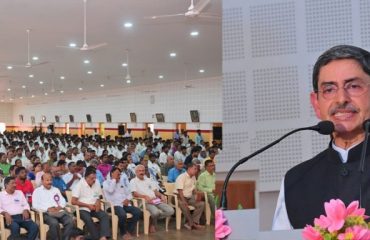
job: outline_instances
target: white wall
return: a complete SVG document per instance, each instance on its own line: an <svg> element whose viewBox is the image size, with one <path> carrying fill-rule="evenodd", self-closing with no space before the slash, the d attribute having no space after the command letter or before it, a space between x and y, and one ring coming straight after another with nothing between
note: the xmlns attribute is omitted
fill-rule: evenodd
<svg viewBox="0 0 370 240"><path fill-rule="evenodd" d="M31 124L30 116L36 116L36 122L41 122L41 116L45 115L48 122L55 122L54 116L59 114L61 122L69 122L68 115L74 115L74 122L86 122L86 114L91 114L93 123L106 121L105 113L111 113L113 123L130 122L129 112L135 112L137 117L137 126L144 122L156 122L155 113L163 113L165 117L166 122L163 127L169 126L166 123L185 122L191 122L190 114L190 110L198 110L200 115L200 122L222 122L222 118L221 105L222 101L221 78L213 78L209 79L201 79L166 83L160 84L118 89L113 91L90 94L72 95L60 97L52 97L47 101L40 102L36 100L26 103L15 103L12 116L15 123L17 123L18 115L23 113L25 124ZM134 127L131 123L128 127Z"/></svg>
<svg viewBox="0 0 370 240"><path fill-rule="evenodd" d="M6 123L8 125L12 125L14 120L16 122L19 124L19 116L17 115L13 115L13 104L9 103L0 103L0 122Z"/></svg>

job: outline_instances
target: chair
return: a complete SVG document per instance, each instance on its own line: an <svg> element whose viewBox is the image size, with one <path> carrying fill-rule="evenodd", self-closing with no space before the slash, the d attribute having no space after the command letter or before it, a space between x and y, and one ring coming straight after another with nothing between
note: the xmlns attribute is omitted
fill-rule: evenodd
<svg viewBox="0 0 370 240"><path fill-rule="evenodd" d="M85 224L81 219L80 215L79 206L75 205L72 204L72 191L66 191L67 200L68 204L72 206L75 210L76 216L77 228L82 229L84 229L83 228ZM94 217L92 218L94 222L98 222L99 220L96 218Z"/></svg>
<svg viewBox="0 0 370 240"><path fill-rule="evenodd" d="M34 209L32 210L36 212L36 221L39 226L39 228L40 240L47 240L47 233L49 230L49 225L45 223L44 222L43 211ZM60 227L63 228L63 224L59 223Z"/></svg>
<svg viewBox="0 0 370 240"><path fill-rule="evenodd" d="M211 219L211 210L210 205L208 201L208 196L206 192L204 192L205 209L206 223L206 225L210 225Z"/></svg>
<svg viewBox="0 0 370 240"><path fill-rule="evenodd" d="M103 193L103 200L101 200L104 205L104 208L103 208L107 214L111 217L112 225L112 239L116 240L117 238L118 240L118 217L115 213L115 211L114 207L112 203L108 201L107 202ZM139 222L137 222L136 233L137 237L139 237ZM127 219L131 218L134 216L130 213L127 213L126 215ZM110 212L107 211L107 209L110 209Z"/></svg>
<svg viewBox="0 0 370 240"><path fill-rule="evenodd" d="M162 182L167 182L168 178L168 176L163 176L162 174L161 178L162 176Z"/></svg>
<svg viewBox="0 0 370 240"><path fill-rule="evenodd" d="M181 229L181 225L182 219L181 220L182 211L180 207L179 206L178 197L177 195L173 193L175 189L175 183L171 183L165 182L163 183L166 189L166 195L168 196L169 204L175 209L176 217L176 229L179 230ZM191 211L195 209L193 206L189 206L189 210L191 210Z"/></svg>
<svg viewBox="0 0 370 240"><path fill-rule="evenodd" d="M0 239L8 239L8 238L10 235L10 229L5 228L5 218L1 213L0 216ZM34 222L35 220L35 213L32 211L30 211L31 218ZM27 233L26 229L22 228L21 229L21 234L23 234Z"/></svg>
<svg viewBox="0 0 370 240"><path fill-rule="evenodd" d="M151 216L150 212L146 209L146 200L143 198L134 198L133 201L134 206L137 207L141 208L142 212L143 212L144 228L144 234L147 235L149 234L150 216ZM166 220L166 225L165 229L167 233L168 230L168 225L171 217L167 217Z"/></svg>

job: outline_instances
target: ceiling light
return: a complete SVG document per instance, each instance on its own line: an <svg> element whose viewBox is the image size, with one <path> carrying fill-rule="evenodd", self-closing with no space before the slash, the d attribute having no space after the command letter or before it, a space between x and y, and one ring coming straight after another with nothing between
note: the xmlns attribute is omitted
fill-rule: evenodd
<svg viewBox="0 0 370 240"><path fill-rule="evenodd" d="M27 87L24 85L22 85L22 88L25 89Z"/></svg>
<svg viewBox="0 0 370 240"><path fill-rule="evenodd" d="M13 101L13 98L8 99L11 101Z"/></svg>
<svg viewBox="0 0 370 240"><path fill-rule="evenodd" d="M88 71L87 74L92 74L92 71Z"/></svg>
<svg viewBox="0 0 370 240"><path fill-rule="evenodd" d="M4 102L3 98L1 101L2 102Z"/></svg>
<svg viewBox="0 0 370 240"><path fill-rule="evenodd" d="M193 31L189 34L194 37L199 35L199 32L197 31Z"/></svg>
<svg viewBox="0 0 370 240"><path fill-rule="evenodd" d="M159 79L163 79L165 77L163 75L159 75L158 77Z"/></svg>
<svg viewBox="0 0 370 240"><path fill-rule="evenodd" d="M100 87L104 87L104 84L100 84Z"/></svg>
<svg viewBox="0 0 370 240"><path fill-rule="evenodd" d="M33 55L32 60L36 61L40 59L36 56L34 56Z"/></svg>
<svg viewBox="0 0 370 240"><path fill-rule="evenodd" d="M8 88L7 91L11 91L11 88Z"/></svg>
<svg viewBox="0 0 370 240"><path fill-rule="evenodd" d="M60 76L60 79L63 80L65 79L65 76Z"/></svg>
<svg viewBox="0 0 370 240"><path fill-rule="evenodd" d="M127 67L129 65L126 63L122 63L122 67Z"/></svg>
<svg viewBox="0 0 370 240"><path fill-rule="evenodd" d="M80 88L77 89L80 91L82 91L84 89L80 87Z"/></svg>
<svg viewBox="0 0 370 240"><path fill-rule="evenodd" d="M62 90L59 92L62 94L65 92Z"/></svg>
<svg viewBox="0 0 370 240"><path fill-rule="evenodd" d="M42 84L45 82L41 81L38 83L42 85Z"/></svg>
<svg viewBox="0 0 370 240"><path fill-rule="evenodd" d="M46 96L49 94L46 92L43 94Z"/></svg>
<svg viewBox="0 0 370 240"><path fill-rule="evenodd" d="M126 28L130 28L134 25L130 22L126 22L125 24L124 22L124 27Z"/></svg>
<svg viewBox="0 0 370 240"><path fill-rule="evenodd" d="M200 73L204 73L206 71L204 69L200 69L199 72Z"/></svg>
<svg viewBox="0 0 370 240"><path fill-rule="evenodd" d="M175 52L171 52L170 55L170 57L176 57L177 54Z"/></svg>
<svg viewBox="0 0 370 240"><path fill-rule="evenodd" d="M132 82L130 81L132 80L128 79L127 78L126 83L130 84Z"/></svg>
<svg viewBox="0 0 370 240"><path fill-rule="evenodd" d="M88 60L84 60L85 65L86 64L89 64L91 62Z"/></svg>
<svg viewBox="0 0 370 240"><path fill-rule="evenodd" d="M19 96L19 99L23 99L22 95L20 98Z"/></svg>
<svg viewBox="0 0 370 240"><path fill-rule="evenodd" d="M30 78L34 78L34 75L33 74L29 74L28 77Z"/></svg>
<svg viewBox="0 0 370 240"><path fill-rule="evenodd" d="M9 70L13 69L13 67L11 66L7 66L8 71Z"/></svg>
<svg viewBox="0 0 370 240"><path fill-rule="evenodd" d="M31 98L34 98L35 96L36 95L31 95Z"/></svg>
<svg viewBox="0 0 370 240"><path fill-rule="evenodd" d="M75 43L71 43L70 42L69 47L73 47L73 48L77 46L77 44Z"/></svg>

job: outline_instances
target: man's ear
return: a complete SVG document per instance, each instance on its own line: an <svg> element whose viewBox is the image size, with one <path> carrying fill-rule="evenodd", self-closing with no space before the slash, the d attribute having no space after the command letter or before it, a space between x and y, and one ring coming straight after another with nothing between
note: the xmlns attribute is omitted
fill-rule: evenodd
<svg viewBox="0 0 370 240"><path fill-rule="evenodd" d="M310 101L313 108L317 117L317 118L321 119L321 115L319 107L318 98L318 93L315 92L311 92L310 97Z"/></svg>

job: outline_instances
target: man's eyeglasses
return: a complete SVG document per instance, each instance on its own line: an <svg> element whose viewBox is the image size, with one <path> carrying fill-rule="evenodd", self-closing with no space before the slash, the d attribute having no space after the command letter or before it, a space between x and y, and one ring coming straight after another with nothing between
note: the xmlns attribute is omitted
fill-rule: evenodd
<svg viewBox="0 0 370 240"><path fill-rule="evenodd" d="M350 97L358 97L364 94L368 91L370 83L369 83L362 81L351 81L344 84L343 89ZM335 84L331 83L329 84L325 84L316 92L320 95L326 100L330 100L336 97L340 88Z"/></svg>

